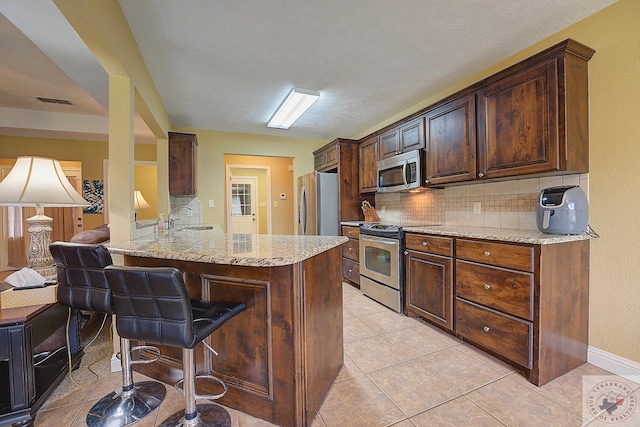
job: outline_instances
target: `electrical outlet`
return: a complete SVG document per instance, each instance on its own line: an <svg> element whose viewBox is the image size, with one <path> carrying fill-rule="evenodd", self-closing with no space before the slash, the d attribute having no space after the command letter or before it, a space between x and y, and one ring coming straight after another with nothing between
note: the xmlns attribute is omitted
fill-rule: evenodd
<svg viewBox="0 0 640 427"><path fill-rule="evenodd" d="M386 206L381 206L380 209L380 213L384 214L386 210Z"/></svg>
<svg viewBox="0 0 640 427"><path fill-rule="evenodd" d="M214 206L214 200L210 200L212 199L208 200L208 206L209 208L213 208Z"/></svg>
<svg viewBox="0 0 640 427"><path fill-rule="evenodd" d="M477 215L481 214L481 202L474 202L473 205L473 213Z"/></svg>
<svg viewBox="0 0 640 427"><path fill-rule="evenodd" d="M192 209L188 209L187 212L187 217L192 217L193 215L193 211Z"/></svg>
<svg viewBox="0 0 640 427"><path fill-rule="evenodd" d="M278 207L278 202L276 201L274 201L273 204L274 207Z"/></svg>

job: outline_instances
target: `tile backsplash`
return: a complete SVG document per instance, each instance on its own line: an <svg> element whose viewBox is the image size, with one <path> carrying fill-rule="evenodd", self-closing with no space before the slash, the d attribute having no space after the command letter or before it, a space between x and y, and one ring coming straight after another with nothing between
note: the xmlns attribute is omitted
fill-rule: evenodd
<svg viewBox="0 0 640 427"><path fill-rule="evenodd" d="M415 193L375 193L375 206L381 221L411 225L442 224L452 226L470 226L513 229L536 230L535 212L540 191L546 188L563 185L579 185L588 197L589 174L572 174L572 175L532 178L495 182L485 182L453 186L443 189L431 190Z"/></svg>

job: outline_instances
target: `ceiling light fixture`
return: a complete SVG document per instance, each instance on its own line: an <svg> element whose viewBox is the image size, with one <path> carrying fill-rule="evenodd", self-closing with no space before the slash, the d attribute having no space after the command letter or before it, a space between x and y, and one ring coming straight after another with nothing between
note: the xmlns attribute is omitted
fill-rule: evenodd
<svg viewBox="0 0 640 427"><path fill-rule="evenodd" d="M289 94L268 123L268 127L283 129L287 129L320 97L320 93L317 91L299 88L294 88Z"/></svg>

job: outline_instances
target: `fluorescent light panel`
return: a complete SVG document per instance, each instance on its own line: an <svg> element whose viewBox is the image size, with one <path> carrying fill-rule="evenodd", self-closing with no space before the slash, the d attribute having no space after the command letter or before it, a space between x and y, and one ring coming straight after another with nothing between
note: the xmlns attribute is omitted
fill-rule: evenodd
<svg viewBox="0 0 640 427"><path fill-rule="evenodd" d="M319 92L311 90L299 88L294 88L289 94L268 123L268 127L283 129L288 129L320 96Z"/></svg>

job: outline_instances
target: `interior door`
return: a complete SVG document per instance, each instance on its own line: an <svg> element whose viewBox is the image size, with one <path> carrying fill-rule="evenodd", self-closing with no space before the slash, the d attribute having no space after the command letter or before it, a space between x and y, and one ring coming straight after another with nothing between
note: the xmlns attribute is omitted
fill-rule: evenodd
<svg viewBox="0 0 640 427"><path fill-rule="evenodd" d="M231 176L231 219L232 233L237 234L257 234L257 224L258 226L256 205L257 197L257 177L237 176L239 177Z"/></svg>

